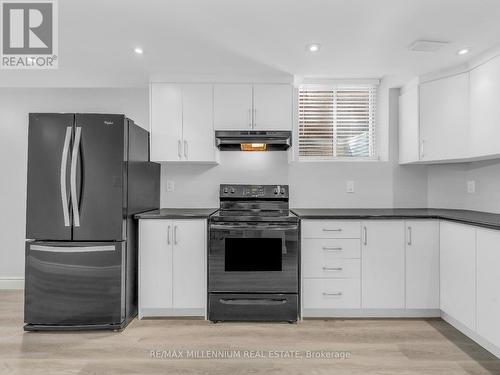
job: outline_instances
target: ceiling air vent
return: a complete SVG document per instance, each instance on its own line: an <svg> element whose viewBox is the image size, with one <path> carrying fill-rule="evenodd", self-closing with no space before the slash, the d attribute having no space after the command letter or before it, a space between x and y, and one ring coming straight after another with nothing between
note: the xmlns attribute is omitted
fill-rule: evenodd
<svg viewBox="0 0 500 375"><path fill-rule="evenodd" d="M412 51L421 52L436 52L438 51L445 46L449 44L448 42L435 41L417 40L408 48Z"/></svg>

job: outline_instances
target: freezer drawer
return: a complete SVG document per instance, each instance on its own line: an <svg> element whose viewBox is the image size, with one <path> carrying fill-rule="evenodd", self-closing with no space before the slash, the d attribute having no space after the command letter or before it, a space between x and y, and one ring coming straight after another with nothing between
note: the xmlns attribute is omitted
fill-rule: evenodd
<svg viewBox="0 0 500 375"><path fill-rule="evenodd" d="M25 310L25 320L27 324L56 326L114 324L122 322L125 318L125 275L124 270L125 256L125 242L44 242L28 241L26 245Z"/></svg>
<svg viewBox="0 0 500 375"><path fill-rule="evenodd" d="M293 322L297 320L298 316L298 294L237 294L211 293L209 297L209 320L214 321L286 321Z"/></svg>

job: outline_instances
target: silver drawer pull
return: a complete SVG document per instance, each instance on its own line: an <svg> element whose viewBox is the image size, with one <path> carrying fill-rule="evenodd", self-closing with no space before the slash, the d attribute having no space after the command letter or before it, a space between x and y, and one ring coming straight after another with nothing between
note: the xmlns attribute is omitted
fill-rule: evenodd
<svg viewBox="0 0 500 375"><path fill-rule="evenodd" d="M323 292L323 296L341 296L344 294L341 292L333 293L329 293Z"/></svg>
<svg viewBox="0 0 500 375"><path fill-rule="evenodd" d="M342 230L341 228L337 228L333 229L323 228L323 231L326 232L341 232Z"/></svg>
<svg viewBox="0 0 500 375"><path fill-rule="evenodd" d="M343 268L341 267L323 267L323 270L328 271L343 271Z"/></svg>
<svg viewBox="0 0 500 375"><path fill-rule="evenodd" d="M323 247L323 250L328 251L341 251L344 249L341 247Z"/></svg>

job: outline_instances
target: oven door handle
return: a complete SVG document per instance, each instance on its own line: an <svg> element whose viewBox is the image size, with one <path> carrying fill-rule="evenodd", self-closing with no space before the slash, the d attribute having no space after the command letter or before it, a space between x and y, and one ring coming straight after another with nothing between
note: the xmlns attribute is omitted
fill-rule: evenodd
<svg viewBox="0 0 500 375"><path fill-rule="evenodd" d="M299 228L297 224L289 225L269 225L265 224L249 225L245 225L223 224L210 224L210 229L221 230L231 230L229 229L238 230L264 230L273 231L292 230L296 230Z"/></svg>
<svg viewBox="0 0 500 375"><path fill-rule="evenodd" d="M281 305L287 303L287 299L283 298L220 298L219 300L221 304L232 305Z"/></svg>

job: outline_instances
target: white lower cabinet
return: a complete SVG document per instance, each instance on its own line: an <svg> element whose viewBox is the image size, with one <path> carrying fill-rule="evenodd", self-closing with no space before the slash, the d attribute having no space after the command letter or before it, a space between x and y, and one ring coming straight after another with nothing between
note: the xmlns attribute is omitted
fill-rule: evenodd
<svg viewBox="0 0 500 375"><path fill-rule="evenodd" d="M361 297L360 292L361 282L359 278L351 279L334 279L306 278L303 283L303 300L304 308L311 309L341 309L345 308L349 309L360 308L361 304ZM309 313L314 316L314 311Z"/></svg>
<svg viewBox="0 0 500 375"><path fill-rule="evenodd" d="M405 225L403 220L370 220L362 222L362 307L370 309L403 309L405 304Z"/></svg>
<svg viewBox="0 0 500 375"><path fill-rule="evenodd" d="M440 226L440 300L441 310L450 317L472 330L476 329L476 316L475 312L476 300L476 249L475 244L476 228L472 226L441 221Z"/></svg>
<svg viewBox="0 0 500 375"><path fill-rule="evenodd" d="M406 250L405 254L406 270L406 309L439 309L439 221L435 220L408 220L405 222L406 228Z"/></svg>
<svg viewBox="0 0 500 375"><path fill-rule="evenodd" d="M144 219L139 221L139 317L154 316L205 316L206 304L206 259L207 225L206 220L200 219L181 219L177 220L161 219Z"/></svg>
<svg viewBox="0 0 500 375"><path fill-rule="evenodd" d="M500 274L499 270L500 264L500 231L496 230L481 229L477 229L477 329L477 333L494 345L500 348Z"/></svg>

